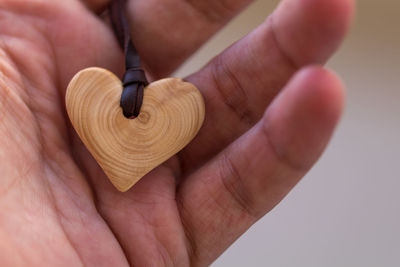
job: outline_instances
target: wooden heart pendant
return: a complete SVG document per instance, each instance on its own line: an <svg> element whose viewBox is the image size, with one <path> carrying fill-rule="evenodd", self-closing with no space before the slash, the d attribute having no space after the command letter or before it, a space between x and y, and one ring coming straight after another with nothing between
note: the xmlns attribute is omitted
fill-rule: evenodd
<svg viewBox="0 0 400 267"><path fill-rule="evenodd" d="M125 118L120 107L120 99L123 86L119 78L107 70L98 68L88 68L78 73L69 84L66 94L66 103L67 111L73 126L84 143L115 187L122 192L126 191L134 185L138 180L181 150L196 136L204 120L205 110L203 98L197 88L193 85L180 79L174 78L163 79L152 83L144 89L144 97L140 115L134 119Z"/></svg>

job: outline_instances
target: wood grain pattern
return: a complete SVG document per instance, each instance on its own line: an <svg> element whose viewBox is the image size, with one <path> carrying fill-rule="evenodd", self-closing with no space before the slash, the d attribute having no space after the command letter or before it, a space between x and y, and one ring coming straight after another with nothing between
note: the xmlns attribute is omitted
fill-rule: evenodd
<svg viewBox="0 0 400 267"><path fill-rule="evenodd" d="M135 119L128 119L123 116L119 103L122 90L122 83L115 75L105 69L95 68L89 68L78 73L69 84L66 95L66 103L67 111L73 126L85 145L92 154L116 188L122 192L126 191L145 175L153 169L161 164L185 147L195 136L199 130L204 120L205 109L203 99L197 88L193 85L180 79L173 78L165 79L152 83L145 89L143 104L140 115Z"/></svg>

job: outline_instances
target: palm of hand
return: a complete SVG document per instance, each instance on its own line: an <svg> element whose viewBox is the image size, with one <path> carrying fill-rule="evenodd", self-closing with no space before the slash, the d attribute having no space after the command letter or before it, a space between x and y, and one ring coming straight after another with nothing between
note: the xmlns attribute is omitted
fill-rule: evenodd
<svg viewBox="0 0 400 267"><path fill-rule="evenodd" d="M316 0L299 1L286 0L273 16L251 34L219 56L202 70L188 78L203 92L207 108L206 123L196 139L183 151L145 177L127 193L119 193L112 187L72 130L65 113L63 101L66 86L73 75L84 67L101 66L121 75L122 56L110 28L77 0L61 1L41 1L0 0L0 90L0 161L1 182L0 247L3 252L2 265L63 265L124 266L129 264L137 266L201 266L209 264L258 219L279 202L313 164L322 151L336 123L341 107L341 87L334 76L321 68L309 68L292 78L293 74L304 65L325 61L334 50L344 34L351 12L351 2L332 0L321 4ZM137 1L130 3L135 40L149 73L156 79L166 75L175 68L228 19L249 1L228 1L231 9L223 8L212 1L206 1L208 5L215 5L211 14L204 13L202 4L184 4L179 1L162 2L167 13L148 11L157 5L157 1ZM189 25L182 14L189 14L198 20ZM177 34L167 35L164 28L172 26ZM103 1L91 1L90 5L98 9ZM341 14L342 20L332 25L335 14ZM296 44L290 44L293 37L303 38ZM192 27L202 33L191 34ZM298 5L288 11L286 5ZM274 98L289 80L282 93Z"/></svg>

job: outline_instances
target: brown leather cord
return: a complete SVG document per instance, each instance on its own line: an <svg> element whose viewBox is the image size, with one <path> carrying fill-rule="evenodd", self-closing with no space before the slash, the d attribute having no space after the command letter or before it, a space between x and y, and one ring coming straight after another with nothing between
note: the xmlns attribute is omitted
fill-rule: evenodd
<svg viewBox="0 0 400 267"><path fill-rule="evenodd" d="M141 68L140 57L130 37L129 24L126 15L126 0L113 0L110 5L110 16L112 25L117 38L121 47L125 53L125 65L126 71L123 80L124 89L121 95L120 105L123 111L124 116L128 118L134 118L139 115L143 100L144 89L148 84L144 70Z"/></svg>

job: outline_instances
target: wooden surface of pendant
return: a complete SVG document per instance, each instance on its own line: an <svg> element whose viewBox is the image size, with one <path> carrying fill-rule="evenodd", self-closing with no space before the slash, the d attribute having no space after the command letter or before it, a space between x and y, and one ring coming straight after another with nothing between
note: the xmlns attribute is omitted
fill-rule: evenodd
<svg viewBox="0 0 400 267"><path fill-rule="evenodd" d="M198 89L192 84L176 78L163 79L152 83L145 89L142 109L139 116L133 120L125 118L120 107L120 99L123 88L122 83L119 78L109 71L99 68L88 68L78 73L69 84L66 94L66 103L67 111L73 126L84 143L115 187L122 192L126 191L134 185L138 180L181 150L194 138L203 124L205 113L204 101Z"/></svg>

